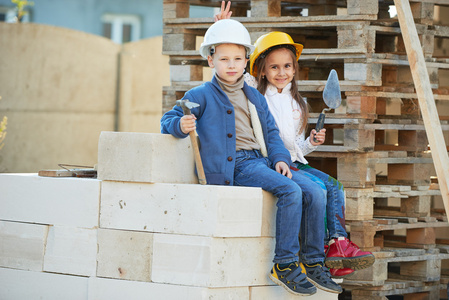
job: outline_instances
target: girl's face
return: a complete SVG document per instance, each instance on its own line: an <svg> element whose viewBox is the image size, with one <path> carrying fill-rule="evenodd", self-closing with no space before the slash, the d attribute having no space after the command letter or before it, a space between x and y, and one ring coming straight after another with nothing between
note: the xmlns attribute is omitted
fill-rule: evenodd
<svg viewBox="0 0 449 300"><path fill-rule="evenodd" d="M232 44L221 44L215 48L215 52L214 57L208 56L208 63L210 67L214 68L219 78L224 82L228 84L235 84L242 75L247 63L248 59L246 59L246 51L244 47L240 45Z"/></svg>
<svg viewBox="0 0 449 300"><path fill-rule="evenodd" d="M261 74L265 76L269 82L277 88L279 93L281 93L284 87L294 79L295 71L294 63L291 50L284 48L280 48L272 51L266 58L265 68Z"/></svg>

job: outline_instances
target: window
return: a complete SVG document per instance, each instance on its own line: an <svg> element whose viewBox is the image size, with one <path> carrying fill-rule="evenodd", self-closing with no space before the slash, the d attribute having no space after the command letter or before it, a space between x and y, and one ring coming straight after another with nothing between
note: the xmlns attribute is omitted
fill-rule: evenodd
<svg viewBox="0 0 449 300"><path fill-rule="evenodd" d="M16 22L16 9L11 7L8 7L0 6L0 22L3 22L12 23ZM29 16L30 12L29 11L25 9L26 14L23 16L22 21L23 22L29 22L30 18Z"/></svg>
<svg viewBox="0 0 449 300"><path fill-rule="evenodd" d="M120 44L140 39L141 26L141 22L139 17L134 15L124 15L106 14L102 16L103 30L103 36L112 39L116 43Z"/></svg>

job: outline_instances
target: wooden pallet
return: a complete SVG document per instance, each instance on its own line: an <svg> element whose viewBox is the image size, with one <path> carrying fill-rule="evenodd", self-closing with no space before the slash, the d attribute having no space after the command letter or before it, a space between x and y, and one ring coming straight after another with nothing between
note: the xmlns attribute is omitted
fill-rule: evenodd
<svg viewBox="0 0 449 300"><path fill-rule="evenodd" d="M421 186L429 186L431 182L432 159L428 153L408 153L404 151L399 151L395 152L391 151L361 152L322 152L316 151L307 156L310 165L338 179L342 183L346 190L349 188L372 188L377 184ZM385 173L377 174L378 167L385 167ZM402 172L403 169L407 169L407 172Z"/></svg>
<svg viewBox="0 0 449 300"><path fill-rule="evenodd" d="M384 299L388 296L403 295L403 299L437 299L446 283L440 276L440 270L432 267L449 258L446 252L439 252L438 244L443 241L435 235L435 228L448 228L446 212L432 208L432 200L442 197L434 177L433 160L429 152L426 128L429 119L422 110L419 90L415 85L408 54L407 39L399 26L402 20L390 19L387 8L396 1L355 1L286 1L257 0L247 1L235 0L233 4L233 18L242 22L248 29L253 41L263 34L275 30L288 32L295 41L304 44L305 48L300 58L299 89L312 108L308 127L313 128L319 113L325 106L322 100L322 91L330 69L336 69L339 75L343 101L342 106L326 115L327 142L307 157L311 165L331 175L344 184L346 195L346 218L351 240L365 250L376 251L376 269L366 270L369 274L356 272L356 280L343 282L353 299ZM187 90L203 83L206 64L197 51L203 35L212 22L212 18L192 19L188 16L188 5L219 6L220 0L188 1L164 0L164 54L170 56L171 85L163 90L163 111L171 109L177 99L181 98ZM407 26L415 28L423 53L424 69L428 70L430 91L436 101L449 101L449 87L440 86L439 77L441 72L449 69L449 57L433 57L436 42L449 38L449 26L433 25L433 13L435 6L449 6L449 0L415 0L410 3L415 24ZM449 116L441 116L440 123L445 135L449 136ZM379 251L386 247L402 247L398 250ZM310 10L308 16L299 16L306 9ZM340 9L346 9L347 15L337 14ZM392 108L394 100L401 105Z"/></svg>
<svg viewBox="0 0 449 300"><path fill-rule="evenodd" d="M337 8L345 8L350 15L365 14L370 14L377 15L379 8L378 0L365 0L362 6L359 1L355 0L317 0L285 1L259 0L246 1L244 0L237 0L233 2L233 17L239 17L246 16L249 9L253 16L279 17L283 16L298 15L302 14L303 10L307 9L309 15L337 15ZM164 0L164 18L188 18L190 5L208 6L219 7L222 0L194 0L188 1ZM382 11L388 11L388 5L380 5Z"/></svg>
<svg viewBox="0 0 449 300"><path fill-rule="evenodd" d="M398 279L400 274L401 279L421 281L440 281L440 271L441 261L445 259L449 259L449 254L445 253L440 253L439 249L434 248L430 249L397 248L391 247L384 247L382 251L373 253L376 257L375 264L370 268L357 271L357 281L362 281L362 285L380 286L384 284L386 280L393 279ZM358 285L349 279L343 282L347 285Z"/></svg>
<svg viewBox="0 0 449 300"><path fill-rule="evenodd" d="M346 221L347 228L350 233L351 240L361 248L367 251L378 251L386 247L420 248L423 249L432 249L436 248L436 241L435 228L445 228L449 227L448 223L444 221L442 222L430 216L416 218L406 217L375 218L367 221Z"/></svg>
<svg viewBox="0 0 449 300"><path fill-rule="evenodd" d="M346 294L350 294L350 299L355 300L383 300L390 299L386 296L403 296L399 299L413 300L418 299L439 299L440 291L445 288L438 283L427 283L419 281L410 281L398 279L393 279L391 280L387 280L382 287L370 287L356 288L349 290L349 287L346 287L349 291L346 291Z"/></svg>
<svg viewBox="0 0 449 300"><path fill-rule="evenodd" d="M356 271L353 278L344 279L342 286L348 294L348 291L353 299L386 299L385 296L401 295L408 299L439 299L440 291L447 288L441 280L441 261L449 259L449 254L441 252L437 249L423 250L425 249L389 248L385 248L380 252L375 252L376 260L373 266L367 269Z"/></svg>

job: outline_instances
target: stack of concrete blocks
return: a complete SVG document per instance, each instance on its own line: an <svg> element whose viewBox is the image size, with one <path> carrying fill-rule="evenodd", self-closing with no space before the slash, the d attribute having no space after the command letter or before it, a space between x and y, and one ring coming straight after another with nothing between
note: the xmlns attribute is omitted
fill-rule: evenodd
<svg viewBox="0 0 449 300"><path fill-rule="evenodd" d="M99 139L98 179L40 177L35 174L0 174L0 300L56 299L93 300L134 299L299 299L273 283L268 276L274 253L274 220L276 208L274 196L258 188L199 185L194 172L193 154L189 139L179 140L168 135L135 133L102 132ZM337 295L320 291L309 299L337 299Z"/></svg>

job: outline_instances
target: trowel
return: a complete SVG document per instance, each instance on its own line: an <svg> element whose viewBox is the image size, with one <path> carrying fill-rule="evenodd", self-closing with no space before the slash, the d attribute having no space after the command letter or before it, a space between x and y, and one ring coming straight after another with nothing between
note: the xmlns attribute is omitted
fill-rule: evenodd
<svg viewBox="0 0 449 300"><path fill-rule="evenodd" d="M329 74L328 78L323 91L323 99L328 108L324 108L320 114L315 129L317 133L323 128L325 119L325 112L339 107L341 103L341 95L339 82L337 73L333 68ZM317 142L317 141L314 136L314 141Z"/></svg>

